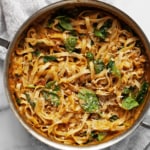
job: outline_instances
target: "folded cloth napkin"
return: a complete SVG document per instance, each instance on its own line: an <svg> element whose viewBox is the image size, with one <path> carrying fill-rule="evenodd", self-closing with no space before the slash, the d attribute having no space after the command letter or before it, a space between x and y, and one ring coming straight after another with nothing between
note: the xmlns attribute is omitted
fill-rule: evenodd
<svg viewBox="0 0 150 150"><path fill-rule="evenodd" d="M0 0L0 38L7 39L5 40L11 41L13 38L16 32L25 20L35 12L41 8L51 3L58 1L59 0ZM141 126L135 131L135 132L128 137L117 144L114 145L107 149L108 150L148 150L148 146L147 146L150 142L150 129L147 129ZM2 95L4 103L0 101L0 109L2 105L8 107L8 104L5 97L3 93L3 88L4 87L0 86L0 95ZM3 60L5 59L5 56L8 50L0 46L0 59ZM50 149L43 144L35 140L32 142L34 142L41 147L43 147L42 150L46 150ZM118 0L102 0L113 5L116 5L117 1ZM0 72L2 72L2 65L2 61L0 61ZM2 78L0 78L0 85L2 85Z"/></svg>

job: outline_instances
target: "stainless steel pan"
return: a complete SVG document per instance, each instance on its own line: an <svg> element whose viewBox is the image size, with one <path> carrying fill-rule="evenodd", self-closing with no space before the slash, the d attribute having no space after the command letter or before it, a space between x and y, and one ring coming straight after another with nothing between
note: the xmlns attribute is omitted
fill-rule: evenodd
<svg viewBox="0 0 150 150"><path fill-rule="evenodd" d="M78 150L76 149L90 150L94 149L95 150L106 148L120 141L125 138L129 135L133 133L136 128L140 125L144 126L145 127L150 128L150 116L146 116L150 103L150 91L148 94L146 98L146 102L144 107L138 119L135 123L129 130L115 138L105 143L100 144L86 147L82 147L70 146L56 143L49 140L41 135L40 135L28 126L23 120L16 109L11 99L10 93L8 89L8 82L7 78L8 74L8 69L9 65L11 62L10 56L18 39L22 34L33 22L37 20L42 16L52 11L73 5L82 6L90 6L101 9L114 15L124 22L129 25L140 38L144 46L146 51L146 55L148 56L148 60L146 74L149 81L150 83L150 69L148 69L150 65L150 45L148 39L138 25L130 17L120 10L108 4L101 2L93 0L64 0L66 1L61 1L48 6L38 11L27 20L20 28L14 37L14 38L10 43L6 40L2 39L0 39L0 45L8 49L8 52L5 60L4 79L4 86L6 94L8 98L9 103L12 110L18 119L21 123L27 130L30 133L35 137L44 143L48 145L59 149L70 150Z"/></svg>

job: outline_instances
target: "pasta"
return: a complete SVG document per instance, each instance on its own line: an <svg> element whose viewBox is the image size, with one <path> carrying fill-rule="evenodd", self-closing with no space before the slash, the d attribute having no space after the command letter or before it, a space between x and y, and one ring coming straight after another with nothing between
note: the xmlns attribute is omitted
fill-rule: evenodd
<svg viewBox="0 0 150 150"><path fill-rule="evenodd" d="M144 103L144 99L148 90L149 85L145 76L145 64L147 59L144 53L144 49L139 38L136 35L127 25L115 17L103 11L87 9L76 8L72 14L69 10L64 10L63 13L59 11L45 18L40 23L36 23L29 27L25 34L16 45L11 56L11 63L9 67L9 86L12 98L19 113L30 126L38 132L51 140L70 145L90 145L104 142L124 132L130 128L138 117Z"/></svg>

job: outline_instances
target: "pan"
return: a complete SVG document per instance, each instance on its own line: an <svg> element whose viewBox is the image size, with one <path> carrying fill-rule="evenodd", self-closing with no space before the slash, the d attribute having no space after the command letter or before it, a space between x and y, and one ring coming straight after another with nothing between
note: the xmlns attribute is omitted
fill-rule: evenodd
<svg viewBox="0 0 150 150"><path fill-rule="evenodd" d="M7 55L5 61L4 68L4 85L6 96L7 94L8 101L12 110L12 111L20 122L26 129L26 130L39 140L46 144L50 146L58 149L73 150L80 149L89 150L93 149L98 150L111 146L120 141L124 139L135 131L137 127L141 125L145 127L150 128L149 124L150 120L150 116L146 116L149 106L150 100L150 93L148 89L147 90L147 94L145 97L144 103L143 103L138 116L134 121L132 125L125 131L118 134L114 137L107 140L103 142L100 142L96 144L87 144L88 142L83 143L85 144L68 144L67 142L62 143L49 138L39 132L35 129L34 129L30 123L28 123L28 119L25 119L20 113L17 106L13 99L12 89L10 87L10 80L9 82L10 75L12 70L9 69L12 63L13 63L12 60L14 56L14 50L16 46L22 37L23 37L30 27L37 23L40 23L44 20L40 18L42 18L45 16L51 16L51 21L55 12L62 12L58 14L61 14L64 10L64 8L69 8L70 12L68 13L75 13L74 9L78 7L84 9L92 9L93 13L96 9L97 10L101 12L107 13L121 21L124 24L128 26L132 30L133 34L137 35L141 41L145 56L147 57L147 59L145 67L145 75L148 82L150 83L150 72L148 68L149 68L150 62L150 45L148 40L141 28L139 27L137 23L126 14L117 8L103 2L90 0L65 0L67 1L62 1L49 5L38 11L34 14L23 24L15 35L12 41L10 42L6 40L2 39L0 39L0 45L8 49ZM64 16L65 15L61 15L57 18L61 19L62 23L67 20ZM28 98L28 102L31 104L29 99L29 95L26 94L26 98ZM97 132L98 131L95 131L96 135L94 135L94 136L98 137ZM81 92L79 97L82 96L83 93ZM101 39L102 42L105 42L104 39ZM76 88L75 91L80 92ZM43 45L40 46L43 48ZM82 136L84 136L83 134L82 132ZM69 28L70 26L66 27ZM103 29L106 30L106 28ZM69 55L71 55L70 52Z"/></svg>

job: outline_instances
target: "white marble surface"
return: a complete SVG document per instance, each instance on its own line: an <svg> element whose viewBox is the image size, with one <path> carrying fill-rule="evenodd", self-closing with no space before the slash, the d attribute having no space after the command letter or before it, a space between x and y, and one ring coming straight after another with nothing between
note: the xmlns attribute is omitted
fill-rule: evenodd
<svg viewBox="0 0 150 150"><path fill-rule="evenodd" d="M37 140L26 131L18 121L10 109L8 102L4 93L3 78L3 62L4 61L0 60L0 150L53 150L55 149L51 148ZM150 13L150 1L148 0L106 0L107 3L110 3L115 6L119 8L125 12L133 18L141 27L150 40L150 21L149 17ZM143 148L149 143L150 143L150 129L147 129L140 126L134 133L124 140L117 144L107 149L108 150L147 150ZM44 5L55 1L45 0L45 1ZM4 5L4 2L10 0L2 0ZM40 5L40 0L38 0L38 5ZM9 35L3 35L3 37L7 37ZM27 4L27 0L23 0L26 2ZM38 9L37 7L36 10ZM150 110L149 113L150 115Z"/></svg>

